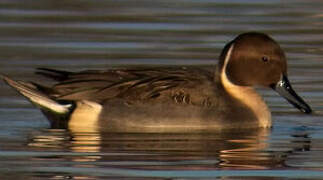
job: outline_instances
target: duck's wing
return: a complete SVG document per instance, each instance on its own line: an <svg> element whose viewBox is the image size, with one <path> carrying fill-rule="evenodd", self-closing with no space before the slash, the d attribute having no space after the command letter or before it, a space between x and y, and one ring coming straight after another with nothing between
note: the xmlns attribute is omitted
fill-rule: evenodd
<svg viewBox="0 0 323 180"><path fill-rule="evenodd" d="M46 91L53 97L64 100L89 100L97 102L100 102L114 98L120 98L130 100L146 100L160 98L165 94L169 95L170 91L174 94L178 94L184 99L184 95L180 93L185 89L193 89L205 82L212 82L213 75L211 72L196 68L169 68L147 69L114 69L103 71L93 71L71 72L48 69L41 68L43 69L38 69L38 73L59 81L51 89Z"/></svg>

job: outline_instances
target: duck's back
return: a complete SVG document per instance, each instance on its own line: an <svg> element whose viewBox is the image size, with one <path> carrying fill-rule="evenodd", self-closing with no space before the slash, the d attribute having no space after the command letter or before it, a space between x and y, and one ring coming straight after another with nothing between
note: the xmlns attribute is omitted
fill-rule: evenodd
<svg viewBox="0 0 323 180"><path fill-rule="evenodd" d="M213 91L209 88L214 88L214 74L206 69L194 68L157 68L155 69L115 69L103 71L86 71L75 73L73 72L59 71L48 69L40 69L39 74L42 74L52 78L59 82L51 88L46 88L42 87L44 91L52 97L59 100L71 100L75 101L82 100L87 100L102 103L115 99L122 99L127 103L131 104L136 103L143 103L167 101L182 104L203 104L203 100L207 104L207 99L203 99L204 96L210 96Z"/></svg>

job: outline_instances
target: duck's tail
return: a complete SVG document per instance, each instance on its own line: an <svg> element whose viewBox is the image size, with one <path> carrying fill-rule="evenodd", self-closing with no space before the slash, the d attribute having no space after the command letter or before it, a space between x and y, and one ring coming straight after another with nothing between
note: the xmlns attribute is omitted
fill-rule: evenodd
<svg viewBox="0 0 323 180"><path fill-rule="evenodd" d="M57 118L61 119L67 116L73 111L74 107L74 106L73 102L65 102L56 100L43 92L38 88L36 84L28 83L29 82L18 81L11 79L8 77L4 75L0 74L0 76L8 85L12 87L25 97L31 102L42 110L45 115L53 122L57 121Z"/></svg>

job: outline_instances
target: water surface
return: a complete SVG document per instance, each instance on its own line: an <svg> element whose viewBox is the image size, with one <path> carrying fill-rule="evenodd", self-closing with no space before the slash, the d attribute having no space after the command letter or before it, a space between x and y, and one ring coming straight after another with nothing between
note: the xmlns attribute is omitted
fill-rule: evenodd
<svg viewBox="0 0 323 180"><path fill-rule="evenodd" d="M36 67L46 67L77 71L87 69L105 69L119 66L206 65L214 65L224 45L242 32L257 31L268 33L281 44L287 55L289 67L289 77L296 91L310 104L314 111L312 115L303 115L272 90L260 89L272 111L274 123L272 129L242 132L203 134L114 134L102 132L80 132L71 130L51 129L45 117L27 101L1 81L0 86L0 179L142 179L248 179L323 179L323 24L322 1L278 1L214 1L208 0L138 1L46 0L39 1L21 0L1 0L0 5L0 72L22 80L36 80L40 83L49 83L46 79L37 77L33 72Z"/></svg>

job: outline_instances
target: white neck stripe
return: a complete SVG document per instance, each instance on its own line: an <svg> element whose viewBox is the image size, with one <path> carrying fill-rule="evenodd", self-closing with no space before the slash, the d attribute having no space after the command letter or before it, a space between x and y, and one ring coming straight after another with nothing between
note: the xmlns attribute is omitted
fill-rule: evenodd
<svg viewBox="0 0 323 180"><path fill-rule="evenodd" d="M231 57L232 52L234 47L234 44L231 44L229 49L227 53L226 54L224 62L222 69L222 70L221 74L225 76L227 79L226 70L228 62Z"/></svg>

